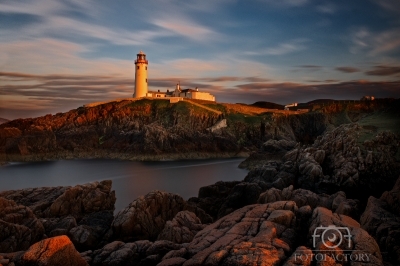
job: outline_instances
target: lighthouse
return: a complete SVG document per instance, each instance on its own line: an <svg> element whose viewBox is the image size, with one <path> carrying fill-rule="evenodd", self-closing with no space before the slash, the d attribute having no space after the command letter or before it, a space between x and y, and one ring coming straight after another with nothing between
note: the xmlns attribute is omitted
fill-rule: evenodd
<svg viewBox="0 0 400 266"><path fill-rule="evenodd" d="M148 66L148 60L146 60L146 54L144 54L142 50L137 54L137 58L135 61L135 89L134 98L139 98L144 97L147 95L148 89L147 70Z"/></svg>

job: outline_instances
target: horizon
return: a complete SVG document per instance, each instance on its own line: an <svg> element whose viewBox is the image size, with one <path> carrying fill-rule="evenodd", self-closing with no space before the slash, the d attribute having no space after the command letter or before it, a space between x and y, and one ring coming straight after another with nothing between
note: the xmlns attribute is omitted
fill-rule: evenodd
<svg viewBox="0 0 400 266"><path fill-rule="evenodd" d="M138 52L143 49L149 61L149 91L173 89L178 80L184 89L197 87L216 96L216 102L252 104L260 100L284 105L294 102L307 102L318 99L357 100L366 95L382 98L400 98L400 9L395 0L339 1L285 0L278 3L270 0L240 1L236 0L208 1L186 1L182 3L172 0L158 1L152 0L136 4L130 1L122 1L118 3L69 0L18 1L0 2L0 117L10 119L34 117L68 111L89 103L131 97L134 91L134 61Z"/></svg>

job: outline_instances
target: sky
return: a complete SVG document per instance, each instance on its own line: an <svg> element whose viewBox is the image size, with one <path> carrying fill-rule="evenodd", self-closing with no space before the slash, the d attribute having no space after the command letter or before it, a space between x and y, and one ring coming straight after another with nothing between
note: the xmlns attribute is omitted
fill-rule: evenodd
<svg viewBox="0 0 400 266"><path fill-rule="evenodd" d="M67 111L89 103L131 97L134 91L134 75L136 54L141 50L145 52L149 61L148 72L149 90L172 90L178 81L182 88L195 88L215 94L217 102L236 103L253 103L257 101L266 101L284 104L322 99L355 100L365 95L400 98L400 5L398 0L279 0L148 0L144 1L134 0L0 0L0 117L10 119L33 117Z"/></svg>

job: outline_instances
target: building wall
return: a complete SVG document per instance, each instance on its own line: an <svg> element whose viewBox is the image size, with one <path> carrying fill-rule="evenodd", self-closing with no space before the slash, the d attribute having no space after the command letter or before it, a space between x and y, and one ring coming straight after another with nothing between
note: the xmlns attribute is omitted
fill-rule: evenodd
<svg viewBox="0 0 400 266"><path fill-rule="evenodd" d="M196 91L198 92L191 92L191 98L194 99L202 100L215 101L215 97L209 93L207 92L200 92Z"/></svg>
<svg viewBox="0 0 400 266"><path fill-rule="evenodd" d="M134 66L136 67L135 72L135 89L134 98L146 97L148 91L147 72L147 64L143 63L138 63Z"/></svg>

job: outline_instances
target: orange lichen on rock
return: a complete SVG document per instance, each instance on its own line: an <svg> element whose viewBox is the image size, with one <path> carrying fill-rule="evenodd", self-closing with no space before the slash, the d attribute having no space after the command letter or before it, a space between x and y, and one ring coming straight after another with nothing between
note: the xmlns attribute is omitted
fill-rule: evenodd
<svg viewBox="0 0 400 266"><path fill-rule="evenodd" d="M46 239L36 243L29 248L23 255L20 260L26 265L39 265L43 266L47 265L58 266L56 265L65 266L84 266L88 265L84 259L80 255L76 250L72 243L67 236L64 235Z"/></svg>

